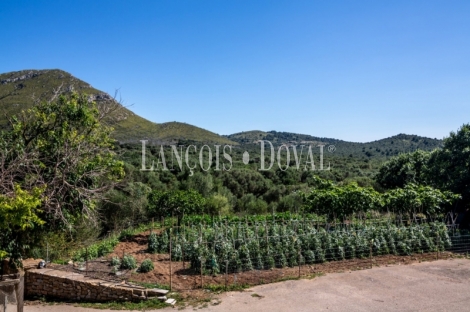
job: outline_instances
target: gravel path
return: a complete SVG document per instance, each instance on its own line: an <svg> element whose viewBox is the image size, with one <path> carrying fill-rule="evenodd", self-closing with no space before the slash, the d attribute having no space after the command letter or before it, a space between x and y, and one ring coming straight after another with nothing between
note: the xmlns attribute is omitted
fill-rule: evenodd
<svg viewBox="0 0 470 312"><path fill-rule="evenodd" d="M387 267L380 267L366 270L329 274L309 280L308 279L257 286L243 292L231 292L219 295L220 303L213 306L214 301L201 311L337 311L470 311L470 260L462 259L454 259L420 263L409 265L399 265ZM43 311L60 312L69 311L73 312L98 311L90 309L77 308L61 305L59 306L25 306L25 312L36 312ZM185 309L191 311L192 307ZM160 311L171 310L168 308Z"/></svg>

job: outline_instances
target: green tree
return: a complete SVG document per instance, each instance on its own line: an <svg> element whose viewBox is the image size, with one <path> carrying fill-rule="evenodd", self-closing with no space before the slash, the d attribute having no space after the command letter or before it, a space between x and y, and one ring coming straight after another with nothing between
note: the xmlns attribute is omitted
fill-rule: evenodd
<svg viewBox="0 0 470 312"><path fill-rule="evenodd" d="M227 215L231 213L231 207L229 203L229 200L225 196L218 194L216 194L207 199L207 212L211 215Z"/></svg>
<svg viewBox="0 0 470 312"><path fill-rule="evenodd" d="M148 212L150 217L156 217L158 218L162 216L168 217L172 215L178 217L179 222L183 215L202 214L204 211L206 203L206 199L202 195L195 191L192 190L188 191L176 190L174 191L168 191L164 192L160 191L152 191L148 196L149 201Z"/></svg>
<svg viewBox="0 0 470 312"><path fill-rule="evenodd" d="M375 178L378 183L383 187L387 189L400 188L404 187L407 183L423 184L427 184L427 174L428 162L431 156L431 153L419 150L412 153L407 153L394 157L380 167L379 171Z"/></svg>
<svg viewBox="0 0 470 312"><path fill-rule="evenodd" d="M11 129L0 134L0 161L3 165L0 177L0 192L7 195L14 193L14 184L18 182L25 191L31 191L35 188L43 188L41 209L43 218L50 226L64 224L71 228L74 223L83 216L90 219L96 216L95 207L108 189L112 188L114 182L123 177L123 163L116 160L112 149L114 141L110 138L111 128L102 124L99 119L103 117L97 109L95 104L87 96L75 94L63 95L53 101L40 103L10 119Z"/></svg>
<svg viewBox="0 0 470 312"><path fill-rule="evenodd" d="M462 200L463 204L466 208L470 208L470 124L465 124L456 132L451 132L448 137L444 139L444 145L441 150L434 151L431 156L429 162L429 176L432 180L431 185L438 188L462 195Z"/></svg>
<svg viewBox="0 0 470 312"><path fill-rule="evenodd" d="M40 207L42 202L41 198L44 188L34 188L29 192L24 190L17 184L15 184L13 193L8 196L4 195L0 195L0 260L8 256L15 260L20 258L26 247L20 244L21 238L25 231L44 224L44 221L37 215L41 212Z"/></svg>
<svg viewBox="0 0 470 312"><path fill-rule="evenodd" d="M303 193L304 203L304 209L308 212L313 212L322 215L327 215L331 220L336 218L343 219L355 213L365 212L378 209L381 205L381 199L380 194L370 187L360 187L354 182L344 186L337 186L328 181L324 181L318 178L315 183L319 186L307 194Z"/></svg>
<svg viewBox="0 0 470 312"><path fill-rule="evenodd" d="M443 214L446 211L450 209L455 201L461 196L447 191L443 191L427 186L421 186L414 184L408 184L403 188L399 188L390 190L383 195L384 201L384 209L393 212L404 215L411 219L414 214L422 213L430 217L436 217Z"/></svg>

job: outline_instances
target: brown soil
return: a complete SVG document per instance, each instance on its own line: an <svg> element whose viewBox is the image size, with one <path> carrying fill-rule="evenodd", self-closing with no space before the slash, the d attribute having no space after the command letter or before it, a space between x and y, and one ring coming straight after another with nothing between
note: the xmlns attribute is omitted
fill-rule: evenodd
<svg viewBox="0 0 470 312"><path fill-rule="evenodd" d="M383 266L401 264L405 264L451 258L457 256L449 252L416 254L411 256L397 256L391 255L375 256L370 259L354 259L321 263L290 268L277 268L269 270L257 270L227 275L223 274L212 276L196 274L188 269L189 263L170 261L168 254L146 254L148 231L135 236L130 241L118 243L113 253L103 258L88 262L88 271L83 272L90 276L107 280L122 280L157 284L169 286L171 280L172 290L181 292L183 297L202 298L207 291L202 290L201 284L205 287L214 286L253 285L271 283L300 277L310 277L327 273L350 271L365 269L375 266ZM112 273L112 268L109 264L109 260L114 256L122 257L124 253L133 255L139 263L148 258L153 261L155 269L147 273L136 273L132 271L127 271L119 277ZM51 266L62 270L75 271L78 269L70 265L62 265L52 264ZM172 275L170 279L170 263Z"/></svg>

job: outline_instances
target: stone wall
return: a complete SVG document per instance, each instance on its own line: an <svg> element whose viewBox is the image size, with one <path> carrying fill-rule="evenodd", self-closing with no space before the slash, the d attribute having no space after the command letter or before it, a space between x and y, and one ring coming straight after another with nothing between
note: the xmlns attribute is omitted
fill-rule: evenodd
<svg viewBox="0 0 470 312"><path fill-rule="evenodd" d="M91 301L96 302L117 301L140 300L145 300L151 297L158 297L166 300L165 294L169 291L158 289L146 289L137 285L111 282L97 279L88 278L83 275L78 273L61 271L50 269L32 269L26 271L25 278L25 296L29 297L40 296L51 297L73 301Z"/></svg>

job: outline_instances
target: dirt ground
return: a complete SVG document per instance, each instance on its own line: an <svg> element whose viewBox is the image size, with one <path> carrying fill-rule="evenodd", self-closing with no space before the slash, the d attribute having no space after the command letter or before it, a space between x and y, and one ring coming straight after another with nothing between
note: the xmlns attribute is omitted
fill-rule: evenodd
<svg viewBox="0 0 470 312"><path fill-rule="evenodd" d="M290 268L277 268L269 270L253 271L225 275L221 274L214 276L201 276L188 269L188 262L171 262L171 278L172 290L180 292L183 298L193 298L199 300L210 297L207 292L202 290L202 286L206 287L211 286L256 285L265 284L301 277L319 275L327 273L366 269L377 266L383 266L395 264L407 264L440 259L447 259L455 256L451 253L432 253L418 254L411 256L397 256L391 255L375 256L370 259L354 259L329 262ZM170 285L170 263L168 254L146 254L148 232L134 236L130 241L119 243L112 254L108 255L105 259L99 259L88 263L88 275L90 276L107 280L120 280L124 279L135 282L156 283L166 286ZM128 271L119 276L112 274L108 260L115 256L123 257L124 253L133 255L139 263L148 257L153 261L155 269L147 273L135 273ZM76 270L70 265L66 266L54 265L57 269L68 270Z"/></svg>
<svg viewBox="0 0 470 312"><path fill-rule="evenodd" d="M205 311L320 311L469 311L470 301L470 260L459 258L453 259L416 263L405 265L398 264L357 271L345 271L341 273L331 273L311 279L294 280L257 286L251 288L244 291L223 293L216 296L210 301L196 307L188 306L187 310L201 308ZM57 305L51 306L33 305L25 307L25 312L40 312L44 311L59 312L65 311L78 312L98 311L92 309L78 308L68 305Z"/></svg>

